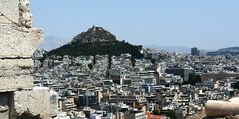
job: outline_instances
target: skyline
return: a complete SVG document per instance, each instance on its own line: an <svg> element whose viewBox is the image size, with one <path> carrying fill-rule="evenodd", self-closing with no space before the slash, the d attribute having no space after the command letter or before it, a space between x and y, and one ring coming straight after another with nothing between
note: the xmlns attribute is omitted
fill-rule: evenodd
<svg viewBox="0 0 239 119"><path fill-rule="evenodd" d="M39 1L33 0L31 1L31 11L33 15L33 22L34 26L41 27L44 29L45 36L54 36L66 39L70 41L71 38L93 26L94 25L102 27L109 31L116 36L118 40L124 40L134 44L148 45L169 46L198 47L199 49L214 50L227 47L239 46L239 34L238 36L239 28L239 14L238 16L239 9L237 6L239 5L239 1L234 0L228 1L224 0L198 1L189 1L185 0L179 1L174 0L170 1L152 1L150 2L145 0L139 1L133 0L125 2L119 1L109 1L111 0L99 1L92 0L84 1L77 1L69 2L65 0L59 1L53 0L49 1L43 0Z"/></svg>

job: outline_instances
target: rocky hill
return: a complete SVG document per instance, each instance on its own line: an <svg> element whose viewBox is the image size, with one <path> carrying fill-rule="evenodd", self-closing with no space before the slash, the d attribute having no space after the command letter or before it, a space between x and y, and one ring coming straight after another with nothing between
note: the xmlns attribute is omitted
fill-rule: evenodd
<svg viewBox="0 0 239 119"><path fill-rule="evenodd" d="M101 55L108 55L110 56L115 55L117 56L122 54L127 53L131 54L133 58L142 58L142 54L140 52L142 48L142 46L138 46L130 44L124 41L121 41L117 40L115 36L106 30L101 27L97 27L93 26L92 28L88 29L88 31L82 33L74 37L73 40L69 43L47 53L44 58L54 55L55 56L62 56L66 55L75 56L79 56L86 55L84 56L92 55L90 56Z"/></svg>
<svg viewBox="0 0 239 119"><path fill-rule="evenodd" d="M93 26L93 27L88 29L88 31L84 32L83 32L80 34L74 37L71 43L89 43L104 42L112 42L117 41L115 36L106 30L101 27L99 27Z"/></svg>

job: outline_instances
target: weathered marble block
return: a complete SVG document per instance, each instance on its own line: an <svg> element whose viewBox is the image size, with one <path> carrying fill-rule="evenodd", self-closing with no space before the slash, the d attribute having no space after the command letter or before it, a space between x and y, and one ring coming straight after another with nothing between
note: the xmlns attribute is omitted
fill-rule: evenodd
<svg viewBox="0 0 239 119"><path fill-rule="evenodd" d="M39 87L33 87L33 83L34 79L31 74L31 70L34 65L34 63L31 57L38 46L41 42L43 38L43 34L42 30L32 28L32 16L30 12L28 0L0 0L0 119L9 119L7 118L15 119L20 117L24 113L30 113L35 116L40 115L41 118L46 119L51 119L51 114L58 112L53 109L54 105L57 109L57 98L55 100L53 105L50 100L52 95L50 92L49 88ZM4 102L4 100L8 100Z"/></svg>
<svg viewBox="0 0 239 119"><path fill-rule="evenodd" d="M27 75L31 75L32 67L34 64L33 60L31 59L0 59L0 77L8 77L12 76ZM1 79L0 81L1 83Z"/></svg>
<svg viewBox="0 0 239 119"><path fill-rule="evenodd" d="M20 16L18 15L20 15L19 6L20 1L18 0L0 0L0 16L3 16L9 20L4 19L0 19L0 22L7 23L10 21L15 23L19 23Z"/></svg>
<svg viewBox="0 0 239 119"><path fill-rule="evenodd" d="M32 59L0 59L0 92L9 91L13 91L21 89L32 89L33 85L33 78L31 75L31 70L34 63Z"/></svg>
<svg viewBox="0 0 239 119"><path fill-rule="evenodd" d="M33 80L34 80L32 76L28 75L21 75L19 76L6 76L0 77L0 92L7 92L21 90L28 89L32 89L33 87Z"/></svg>
<svg viewBox="0 0 239 119"><path fill-rule="evenodd" d="M36 115L40 114L42 119L51 119L50 112L51 111L50 104L50 96L51 98L50 90L47 88L41 87L39 88L33 88L33 90L17 91L14 92L14 105L16 112L21 113L25 113L23 112L29 111L31 114ZM13 117L14 119L14 114Z"/></svg>
<svg viewBox="0 0 239 119"><path fill-rule="evenodd" d="M0 24L0 58L19 57L19 58L24 57L31 57L31 56L34 52L38 46L41 42L43 37L42 34L42 30L30 28L31 29L22 28L24 27L19 27L13 24L9 25L4 24Z"/></svg>

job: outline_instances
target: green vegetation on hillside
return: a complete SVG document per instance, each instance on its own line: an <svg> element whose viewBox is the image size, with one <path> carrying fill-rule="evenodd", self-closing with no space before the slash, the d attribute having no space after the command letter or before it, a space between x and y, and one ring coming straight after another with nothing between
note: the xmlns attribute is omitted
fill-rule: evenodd
<svg viewBox="0 0 239 119"><path fill-rule="evenodd" d="M73 39L71 42L61 47L51 51L46 54L42 60L43 62L47 57L56 56L62 56L67 55L75 57L80 56L89 56L104 55L108 55L110 60L111 55L112 56L119 56L122 54L127 54L125 53L131 54L132 58L132 60L138 58L142 58L143 56L140 52L142 48L142 46L138 46L129 44L128 42L122 41L118 41L115 36L108 31L102 28L103 27L98 27L92 26L94 27L90 28L85 32L83 32L75 37Z"/></svg>
<svg viewBox="0 0 239 119"><path fill-rule="evenodd" d="M128 43L126 43L122 41L113 41L111 42L103 42L85 43L74 43L65 45L57 49L51 51L45 55L45 57L52 56L62 56L66 55L75 56L90 56L101 55L105 55L114 56L112 55L118 56L125 53L128 53L132 55L132 58L142 58L143 56L140 52L142 46L135 46Z"/></svg>

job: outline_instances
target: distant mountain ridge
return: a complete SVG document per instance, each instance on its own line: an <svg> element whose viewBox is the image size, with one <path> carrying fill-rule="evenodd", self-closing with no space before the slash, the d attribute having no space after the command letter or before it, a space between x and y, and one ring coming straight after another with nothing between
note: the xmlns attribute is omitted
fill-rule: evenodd
<svg viewBox="0 0 239 119"><path fill-rule="evenodd" d="M103 55L107 55L111 56L114 55L119 56L119 55L127 53L132 55L132 58L141 58L144 56L139 52L142 50L142 46L133 45L128 43L129 42L121 41L117 40L115 36L106 30L101 27L97 27L93 26L93 27L89 29L85 32L83 32L74 37L72 41L69 43L60 47L49 52L43 57L45 58L51 56L62 56L66 55L75 56L83 56L81 55L88 56Z"/></svg>
<svg viewBox="0 0 239 119"><path fill-rule="evenodd" d="M53 36L47 36L47 38L46 36L41 44L40 43L39 49L49 50L47 51L49 51L57 48L67 43L67 40L65 39Z"/></svg>
<svg viewBox="0 0 239 119"><path fill-rule="evenodd" d="M239 55L239 47L227 47L229 48L218 49L220 50L209 52L207 52L207 55L213 55L211 56L218 55L228 55L226 54L235 55Z"/></svg>
<svg viewBox="0 0 239 119"><path fill-rule="evenodd" d="M227 48L220 49L217 51L225 52L223 51L234 52L239 52L239 47L231 47Z"/></svg>
<svg viewBox="0 0 239 119"><path fill-rule="evenodd" d="M144 47L148 48L152 48L158 50L172 52L177 52L185 54L190 54L191 50L191 49L186 47L180 46L163 46L151 45L147 45Z"/></svg>

